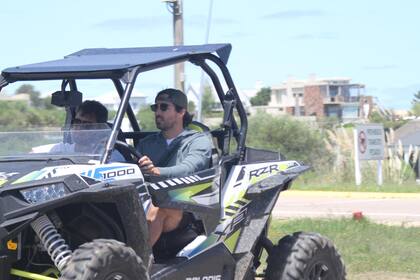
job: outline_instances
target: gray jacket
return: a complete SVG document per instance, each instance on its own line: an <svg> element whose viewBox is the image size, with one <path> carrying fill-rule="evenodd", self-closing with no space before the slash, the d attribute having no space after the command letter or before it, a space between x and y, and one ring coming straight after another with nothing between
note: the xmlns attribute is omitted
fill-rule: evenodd
<svg viewBox="0 0 420 280"><path fill-rule="evenodd" d="M212 146L209 134L196 132L196 131L186 129L174 139L168 147L166 140L161 133L150 135L140 141L137 149L141 154L146 155L152 160L155 166L159 167L161 175L166 178L186 176L209 167L211 156Z"/></svg>

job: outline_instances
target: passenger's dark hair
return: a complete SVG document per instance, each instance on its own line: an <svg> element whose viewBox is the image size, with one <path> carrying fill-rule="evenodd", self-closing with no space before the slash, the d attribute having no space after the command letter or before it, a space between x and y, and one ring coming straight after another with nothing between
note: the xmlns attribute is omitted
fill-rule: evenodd
<svg viewBox="0 0 420 280"><path fill-rule="evenodd" d="M191 114L185 109L185 115L184 113L183 120L183 125L184 129L186 127L191 123L193 119L193 115ZM175 105L175 110L178 112L182 112L180 111L185 108L180 107L182 106Z"/></svg>
<svg viewBox="0 0 420 280"><path fill-rule="evenodd" d="M96 119L97 123L106 123L108 119L108 111L106 107L104 105L97 101L93 100L87 100L77 107L77 112L81 112L83 114L92 114L96 116Z"/></svg>

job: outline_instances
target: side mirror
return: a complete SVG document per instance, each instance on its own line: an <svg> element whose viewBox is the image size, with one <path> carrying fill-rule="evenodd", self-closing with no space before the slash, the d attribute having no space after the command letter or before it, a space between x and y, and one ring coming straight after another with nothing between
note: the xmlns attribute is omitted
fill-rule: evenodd
<svg viewBox="0 0 420 280"><path fill-rule="evenodd" d="M51 103L52 104L61 107L76 107L82 104L83 97L81 92L74 90L70 90L72 91L57 91L52 94Z"/></svg>

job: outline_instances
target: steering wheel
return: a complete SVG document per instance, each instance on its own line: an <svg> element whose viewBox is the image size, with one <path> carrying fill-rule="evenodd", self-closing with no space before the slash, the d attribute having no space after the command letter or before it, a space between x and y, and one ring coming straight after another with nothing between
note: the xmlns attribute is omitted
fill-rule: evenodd
<svg viewBox="0 0 420 280"><path fill-rule="evenodd" d="M135 148L123 141L117 140L115 143L115 147L124 151L127 152L134 157L134 160L136 164L138 161L143 155L135 149ZM153 175L147 174L143 174L145 181L151 182L155 182L162 181L162 177L160 176Z"/></svg>
<svg viewBox="0 0 420 280"><path fill-rule="evenodd" d="M137 164L138 160L142 157L142 154L135 149L135 148L123 141L117 140L115 143L115 147L116 147L118 151L119 149L125 152L121 154L123 154L127 153L133 156L134 158L134 160Z"/></svg>

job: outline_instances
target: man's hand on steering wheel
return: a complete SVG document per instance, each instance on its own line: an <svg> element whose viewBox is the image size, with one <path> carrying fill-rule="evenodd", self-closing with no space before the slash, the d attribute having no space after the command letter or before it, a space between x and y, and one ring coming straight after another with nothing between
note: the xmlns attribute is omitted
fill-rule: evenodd
<svg viewBox="0 0 420 280"><path fill-rule="evenodd" d="M117 147L123 149L127 151L134 157L134 161L138 164L141 170L144 174L155 175L153 176L158 176L160 175L160 171L158 167L154 166L153 162L151 161L149 157L145 156L144 156L133 147L122 141L117 140L115 144Z"/></svg>
<svg viewBox="0 0 420 280"><path fill-rule="evenodd" d="M154 166L153 162L151 160L148 156L143 156L138 160L138 164L143 173L158 176L160 175L160 171L158 167Z"/></svg>
<svg viewBox="0 0 420 280"><path fill-rule="evenodd" d="M117 140L115 143L117 150L119 149L123 150L127 152L132 156L134 161L133 162L137 163L138 161L143 155L133 147L125 142L123 141Z"/></svg>

